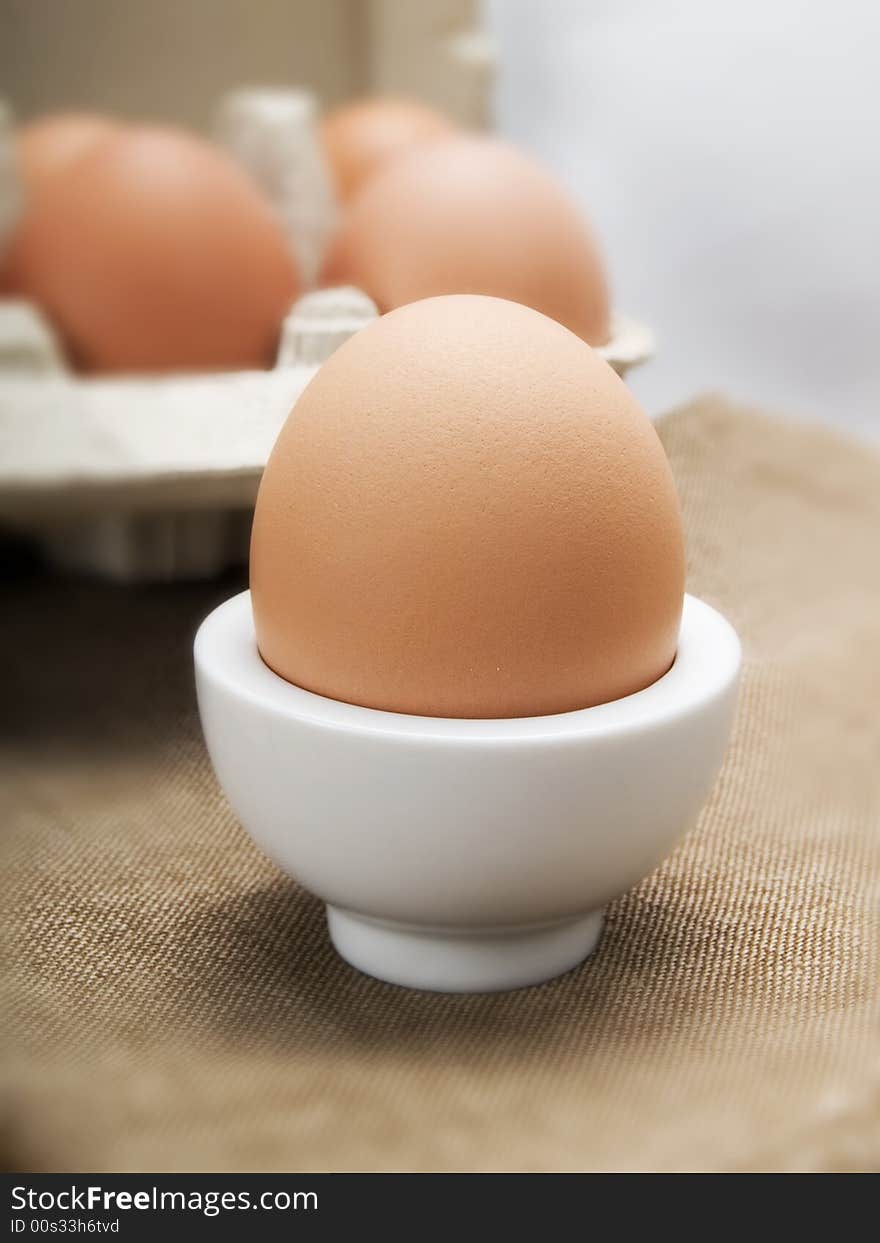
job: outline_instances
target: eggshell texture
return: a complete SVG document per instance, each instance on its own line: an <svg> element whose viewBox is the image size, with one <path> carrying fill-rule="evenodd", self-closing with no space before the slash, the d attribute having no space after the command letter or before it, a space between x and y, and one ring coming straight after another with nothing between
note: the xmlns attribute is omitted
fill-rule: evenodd
<svg viewBox="0 0 880 1243"><path fill-rule="evenodd" d="M449 293L479 293L518 301L550 316L592 344L604 344L609 337L609 306L607 288L596 246L576 205L543 167L505 143L479 138L458 138L407 154L372 179L350 207L329 254L324 275L325 283L357 285L384 311L424 298Z"/></svg>
<svg viewBox="0 0 880 1243"><path fill-rule="evenodd" d="M86 370L127 371L260 367L272 362L283 317L297 294L297 274L279 222L251 180L231 160L205 142L178 131L137 126L97 143L53 179L51 195L40 196L22 223L14 250L18 286L49 314L76 363Z"/></svg>
<svg viewBox="0 0 880 1243"><path fill-rule="evenodd" d="M415 101L378 97L343 106L330 113L322 123L322 140L332 172L338 196L343 201L348 200L387 162L416 146L447 137L455 132L451 122L441 114Z"/></svg>
<svg viewBox="0 0 880 1243"><path fill-rule="evenodd" d="M121 126L111 119L97 114L81 113L65 113L44 116L21 127L17 136L16 151L19 171L25 185L26 193L30 193L42 186L46 180L61 171L73 161L84 154L97 142L119 132Z"/></svg>
<svg viewBox="0 0 880 1243"><path fill-rule="evenodd" d="M321 695L363 706L419 715L473 718L543 715L582 708L637 692L667 672L674 658L683 599L684 565L680 511L668 463L654 429L624 384L598 355L561 325L521 305L486 297L448 296L415 303L377 320L343 345L311 380L281 432L266 468L257 500L251 547L251 590L259 651L267 665L284 679Z"/></svg>

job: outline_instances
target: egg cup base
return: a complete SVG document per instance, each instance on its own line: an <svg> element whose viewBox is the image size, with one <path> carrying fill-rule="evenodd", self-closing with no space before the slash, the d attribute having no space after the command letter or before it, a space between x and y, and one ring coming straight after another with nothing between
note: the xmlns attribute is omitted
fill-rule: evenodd
<svg viewBox="0 0 880 1243"><path fill-rule="evenodd" d="M455 993L483 993L512 990L546 982L577 967L592 954L600 939L604 920L602 911L544 926L525 926L506 928L427 928L405 923L372 919L329 905L326 917L331 941L342 958L357 969L384 982L422 990Z"/></svg>

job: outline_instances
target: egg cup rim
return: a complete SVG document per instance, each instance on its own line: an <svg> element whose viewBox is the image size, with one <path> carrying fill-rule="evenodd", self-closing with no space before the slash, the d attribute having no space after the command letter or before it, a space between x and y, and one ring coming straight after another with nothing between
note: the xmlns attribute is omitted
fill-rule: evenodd
<svg viewBox="0 0 880 1243"><path fill-rule="evenodd" d="M694 596L685 594L676 657L670 669L652 684L627 696L590 707L554 714L511 718L457 718L414 715L356 705L319 695L287 681L266 666L258 651L249 591L243 591L217 606L200 625L194 641L194 657L199 676L217 682L232 696L256 702L267 714L301 720L313 726L335 731L392 736L401 741L418 740L434 743L552 743L655 729L699 711L710 700L725 695L738 679L741 663L741 646L734 628L716 609Z"/></svg>

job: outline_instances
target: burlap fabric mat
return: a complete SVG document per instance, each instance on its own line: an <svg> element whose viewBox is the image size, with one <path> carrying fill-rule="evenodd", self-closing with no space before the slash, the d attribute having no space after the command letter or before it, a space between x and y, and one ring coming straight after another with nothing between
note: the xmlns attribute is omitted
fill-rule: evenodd
<svg viewBox="0 0 880 1243"><path fill-rule="evenodd" d="M258 854L223 803L206 760L194 708L189 644L199 618L240 584L131 590L40 579L17 584L3 603L0 645L5 696L3 802L5 993L3 1010L6 1162L13 1168L69 1170L859 1170L880 1164L880 1045L878 1041L878 880L880 865L880 459L822 431L783 425L706 398L668 418L660 427L681 490L689 543L690 589L721 608L741 631L747 661L738 722L726 766L698 827L656 873L611 908L602 945L590 963L556 982L508 995L453 997L407 992L363 977L337 959L326 940L321 907Z"/></svg>

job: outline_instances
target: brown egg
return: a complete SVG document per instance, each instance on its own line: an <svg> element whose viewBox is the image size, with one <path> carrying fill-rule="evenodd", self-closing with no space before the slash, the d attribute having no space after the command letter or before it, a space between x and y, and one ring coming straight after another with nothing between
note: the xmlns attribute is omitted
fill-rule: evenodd
<svg viewBox="0 0 880 1243"><path fill-rule="evenodd" d="M45 192L53 177L97 142L117 131L120 126L108 117L80 112L44 116L21 127L17 133L16 150L17 171L22 185L23 212L30 211L37 197ZM6 251L0 257L0 295L16 292L15 257L16 242L14 233Z"/></svg>
<svg viewBox="0 0 880 1243"><path fill-rule="evenodd" d="M636 692L666 673L674 657L683 599L684 565L680 511L668 463L654 429L625 385L593 350L556 322L513 302L477 296L448 296L413 303L374 322L341 347L310 382L282 430L266 467L257 501L251 548L251 587L258 646L265 663L282 678L321 695L368 707L420 715L473 718L543 715L582 708Z"/></svg>
<svg viewBox="0 0 880 1243"><path fill-rule="evenodd" d="M44 184L46 180L64 169L74 160L83 155L97 142L118 132L121 126L111 118L96 114L82 113L61 113L42 117L21 127L17 136L16 152L20 174L23 180L26 194L31 194Z"/></svg>
<svg viewBox="0 0 880 1243"><path fill-rule="evenodd" d="M441 114L415 101L376 97L343 106L328 114L322 124L322 138L339 198L343 201L350 199L386 162L417 146L449 136L455 132L451 122Z"/></svg>
<svg viewBox="0 0 880 1243"><path fill-rule="evenodd" d="M579 210L559 184L538 164L505 143L468 136L412 152L375 176L351 205L329 255L324 276L325 283L352 284L362 288L384 312L425 297L449 293L480 293L517 301L547 314L592 344L603 344L609 336L609 305L605 279L597 250Z"/></svg>
<svg viewBox="0 0 880 1243"><path fill-rule="evenodd" d="M297 294L297 273L279 222L254 184L228 157L202 140L172 129L133 127L99 142L54 177L51 194L39 197L21 225L15 247L17 282L23 292L39 303L53 321L75 362L88 371L129 371L262 367L272 362L282 318Z"/></svg>

